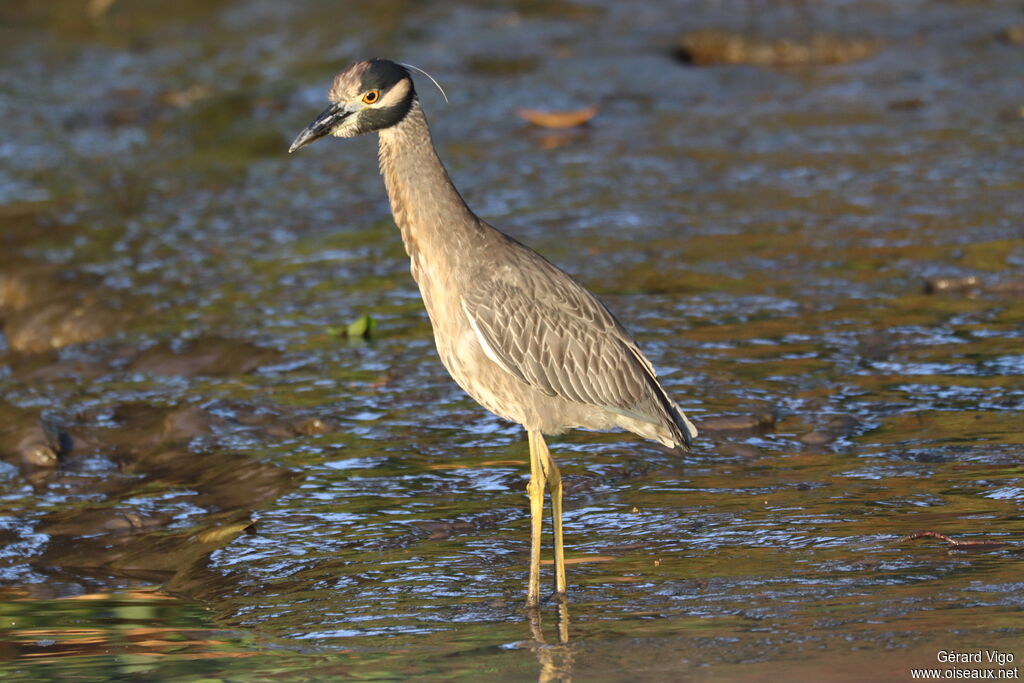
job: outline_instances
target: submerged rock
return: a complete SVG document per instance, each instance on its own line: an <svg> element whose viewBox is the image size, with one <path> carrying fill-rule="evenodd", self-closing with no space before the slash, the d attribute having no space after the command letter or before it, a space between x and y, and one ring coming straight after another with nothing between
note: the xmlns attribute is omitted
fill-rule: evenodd
<svg viewBox="0 0 1024 683"><path fill-rule="evenodd" d="M1024 45L1024 25L1016 25L1005 28L1000 36L1004 42L1014 45Z"/></svg>
<svg viewBox="0 0 1024 683"><path fill-rule="evenodd" d="M40 353L107 337L124 326L130 316L126 311L116 311L92 296L81 300L72 297L68 297L17 312L7 317L3 328L11 350L23 353Z"/></svg>
<svg viewBox="0 0 1024 683"><path fill-rule="evenodd" d="M186 444L194 438L211 434L215 426L222 424L224 420L197 406L184 404L176 406L159 406L141 402L123 403L105 414L101 422L97 416L86 413L77 417L80 424L75 431L77 436L97 449L115 453L124 461L134 461L148 452L168 445Z"/></svg>
<svg viewBox="0 0 1024 683"><path fill-rule="evenodd" d="M799 442L809 446L822 446L835 440L836 437L826 432L816 430L800 435L797 439Z"/></svg>
<svg viewBox="0 0 1024 683"><path fill-rule="evenodd" d="M337 430L337 426L330 422L326 422L316 417L309 417L311 418L302 419L292 422L291 426L296 435L309 436L317 436L333 432Z"/></svg>
<svg viewBox="0 0 1024 683"><path fill-rule="evenodd" d="M765 412L746 415L710 417L696 424L699 432L710 436L750 434L760 434L771 430L776 422L775 416L770 413Z"/></svg>
<svg viewBox="0 0 1024 683"><path fill-rule="evenodd" d="M800 435L797 439L800 443L812 447L821 447L833 442L840 438L853 432L861 423L854 417L847 415L838 415L831 418L822 428Z"/></svg>
<svg viewBox="0 0 1024 683"><path fill-rule="evenodd" d="M27 410L5 405L0 411L0 419L4 423L0 429L0 457L14 464L31 469L56 467L71 450L71 438L56 418L43 414L37 410Z"/></svg>
<svg viewBox="0 0 1024 683"><path fill-rule="evenodd" d="M212 337L204 337L177 348L167 345L157 346L142 352L130 365L131 370L155 375L189 377L202 376L230 376L248 373L279 358L278 352L243 341Z"/></svg>
<svg viewBox="0 0 1024 683"><path fill-rule="evenodd" d="M684 62L700 66L708 65L739 64L762 66L830 65L846 63L872 57L880 47L880 41L848 38L826 35L816 35L806 41L761 38L722 30L701 30L684 34L679 39L677 57Z"/></svg>
<svg viewBox="0 0 1024 683"><path fill-rule="evenodd" d="M97 277L46 264L30 264L6 269L0 276L0 317L9 348L14 352L32 354L58 349L75 344L105 338L124 328L136 307L130 305L119 295L102 286Z"/></svg>
<svg viewBox="0 0 1024 683"><path fill-rule="evenodd" d="M932 294L951 292L960 292L978 289L981 285L980 279L972 275L970 276L961 276L933 277L929 278L925 281L924 288L925 293Z"/></svg>
<svg viewBox="0 0 1024 683"><path fill-rule="evenodd" d="M107 477L74 479L74 466L68 482L84 482L74 493L88 498L90 504L58 508L41 518L34 532L51 536L51 542L31 561L37 566L85 569L162 581L200 575L209 553L228 544L240 534L253 532L251 510L294 489L300 477L293 472L244 454L221 451L194 437L210 435L225 425L225 419L196 405L160 406L140 402L82 412L75 417L76 457L102 454L117 470ZM45 466L54 464L70 450L70 439L55 419L41 417L38 412L0 404L0 454L10 459L33 457ZM27 475L41 472L51 481L62 475L51 467L32 467ZM154 510L153 496L161 501Z"/></svg>
<svg viewBox="0 0 1024 683"><path fill-rule="evenodd" d="M119 506L111 508L74 508L53 513L47 516L37 530L50 536L66 537L71 536L91 536L101 533L121 534L130 533L165 527L175 520L171 513L147 514Z"/></svg>
<svg viewBox="0 0 1024 683"><path fill-rule="evenodd" d="M1024 278L1014 279L1010 278L987 286L984 291L987 293L1000 294L1015 294L1024 292Z"/></svg>
<svg viewBox="0 0 1024 683"><path fill-rule="evenodd" d="M16 450L23 463L27 465L49 467L56 466L62 456L69 452L71 444L70 439L56 424L43 419L36 424L23 431L17 445Z"/></svg>

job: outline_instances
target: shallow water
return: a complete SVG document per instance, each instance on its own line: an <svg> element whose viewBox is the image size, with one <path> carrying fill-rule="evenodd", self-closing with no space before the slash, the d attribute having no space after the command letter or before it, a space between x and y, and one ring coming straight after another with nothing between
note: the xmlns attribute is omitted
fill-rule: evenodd
<svg viewBox="0 0 1024 683"><path fill-rule="evenodd" d="M182 1L171 3L57 3L1 10L0 108L7 132L0 148L0 453L0 668L5 680L340 678L659 680L902 680L944 651L998 650L1024 660L1021 574L1024 425L1024 47L1004 32L1024 19L1012 2L722 3L386 3L373 6ZM636 335L670 391L704 432L685 458L624 434L575 433L550 440L565 477L570 594L567 646L558 645L558 610L545 606L540 644L522 608L529 543L524 435L465 398L441 368L376 169L374 141L324 141L291 157L289 141L322 107L330 74L354 58L382 54L426 67L446 85L451 103L419 84L440 152L469 203L485 218L541 251L598 293ZM846 65L778 68L685 66L672 56L679 33L709 27L799 38L826 32L881 41L876 56ZM563 133L526 127L515 108L571 109L595 103L602 111L588 127ZM365 313L379 322L374 340L344 340L335 332ZM918 529L993 545L951 550L939 539L905 540ZM951 278L963 288L926 294L928 278Z"/></svg>

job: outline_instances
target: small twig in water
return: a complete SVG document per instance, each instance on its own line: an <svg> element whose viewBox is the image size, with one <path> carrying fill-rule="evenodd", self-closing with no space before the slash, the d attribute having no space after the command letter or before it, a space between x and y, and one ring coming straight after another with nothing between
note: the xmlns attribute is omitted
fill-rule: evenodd
<svg viewBox="0 0 1024 683"><path fill-rule="evenodd" d="M960 541L940 532L925 530L921 530L899 540L904 541L915 540L921 538L936 538L947 542L949 549L962 550L986 550L1000 548L1009 544L1000 541L970 540Z"/></svg>

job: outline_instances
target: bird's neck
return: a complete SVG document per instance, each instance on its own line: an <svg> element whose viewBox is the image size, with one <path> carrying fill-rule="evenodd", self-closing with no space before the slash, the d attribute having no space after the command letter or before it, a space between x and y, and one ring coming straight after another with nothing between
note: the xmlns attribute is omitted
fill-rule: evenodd
<svg viewBox="0 0 1024 683"><path fill-rule="evenodd" d="M458 253L460 244L473 238L475 233L482 229L480 222L468 207L450 179L434 148L427 122L418 101L414 100L409 112L398 125L379 131L379 161L395 221L401 231L406 248L414 262L414 276L417 259L443 257L449 253Z"/></svg>

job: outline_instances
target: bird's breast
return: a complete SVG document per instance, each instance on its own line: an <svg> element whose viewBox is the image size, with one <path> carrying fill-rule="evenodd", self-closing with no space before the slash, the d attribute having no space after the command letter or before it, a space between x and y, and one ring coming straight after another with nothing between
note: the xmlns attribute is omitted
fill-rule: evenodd
<svg viewBox="0 0 1024 683"><path fill-rule="evenodd" d="M419 287L433 330L436 348L441 361L457 384L471 397L488 410L504 418L523 424L524 418L514 410L509 410L521 402L510 399L513 392L526 386L518 387L519 382L490 357L467 317L458 294L445 287L443 282L436 280L431 271L420 267Z"/></svg>

